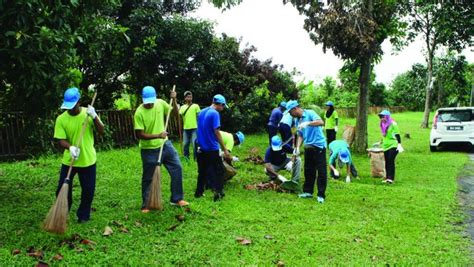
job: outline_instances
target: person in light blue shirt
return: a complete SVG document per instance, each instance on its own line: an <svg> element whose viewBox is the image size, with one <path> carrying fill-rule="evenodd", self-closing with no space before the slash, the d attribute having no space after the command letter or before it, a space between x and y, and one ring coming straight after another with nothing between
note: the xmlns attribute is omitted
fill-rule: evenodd
<svg viewBox="0 0 474 267"><path fill-rule="evenodd" d="M304 166L305 180L303 188L303 193L298 196L301 198L313 198L314 186L317 174L317 201L320 203L324 203L326 197L325 193L327 185L327 172L326 149L326 139L323 132L324 120L312 110L305 109L301 108L296 100L292 100L287 103L287 111L292 117L297 119L296 125L298 129L298 135L295 148L293 153L296 157L300 154L299 149L304 140Z"/></svg>

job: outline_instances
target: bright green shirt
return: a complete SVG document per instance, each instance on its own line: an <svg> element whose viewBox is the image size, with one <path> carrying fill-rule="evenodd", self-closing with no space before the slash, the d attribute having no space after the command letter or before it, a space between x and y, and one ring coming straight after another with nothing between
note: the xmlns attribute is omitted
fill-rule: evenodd
<svg viewBox="0 0 474 267"><path fill-rule="evenodd" d="M197 127L197 116L201 109L200 109L199 105L195 104L191 104L191 108L190 106L188 110L189 105L185 104L179 109L179 112L182 116L185 112L187 113L183 116L183 120L184 124L183 129L187 130L190 129L196 129Z"/></svg>
<svg viewBox="0 0 474 267"><path fill-rule="evenodd" d="M76 167L87 167L96 163L96 152L94 146L94 139L93 130L94 126L92 118L87 116L86 108L81 108L81 112L77 115L73 116L66 111L57 117L54 130L54 138L65 140L72 146L77 146L84 121L87 119L88 124L81 143L79 146L80 150L80 154L78 159L74 161L73 166ZM62 164L70 166L71 158L69 149L65 149L63 155Z"/></svg>
<svg viewBox="0 0 474 267"><path fill-rule="evenodd" d="M338 119L338 114L336 110L334 110L330 117L326 117L326 113L324 113L325 123L325 129L335 129L336 123L336 119Z"/></svg>
<svg viewBox="0 0 474 267"><path fill-rule="evenodd" d="M398 142L395 136L396 134L400 134L399 128L396 122L394 120L387 130L387 134L386 135L383 139L383 147L384 151L386 151L392 148L397 148L398 144Z"/></svg>
<svg viewBox="0 0 474 267"><path fill-rule="evenodd" d="M232 151L232 150L234 146L234 139L232 134L224 131L220 131L223 140L224 146L228 149L226 150Z"/></svg>
<svg viewBox="0 0 474 267"><path fill-rule="evenodd" d="M165 131L165 117L170 108L170 105L161 99L157 99L155 103L152 108L148 109L141 104L137 109L134 115L134 130L144 130L144 133L149 134L158 134ZM159 138L147 140L139 139L139 147L142 149L155 149L161 147L164 143L166 139Z"/></svg>

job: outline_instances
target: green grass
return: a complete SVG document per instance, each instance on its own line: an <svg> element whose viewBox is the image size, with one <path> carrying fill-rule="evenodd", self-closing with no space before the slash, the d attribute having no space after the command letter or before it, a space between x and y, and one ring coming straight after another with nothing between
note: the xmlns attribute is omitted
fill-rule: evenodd
<svg viewBox="0 0 474 267"><path fill-rule="evenodd" d="M266 180L262 166L242 162L237 164L239 173L226 187L226 196L223 202L213 203L209 191L203 199L193 199L197 173L195 163L184 163L184 184L187 200L191 202L190 211L168 206L160 213L141 214L139 210L141 166L138 147L98 153L98 175L92 222L78 225L75 216L79 198L78 178L75 181L74 204L66 237L52 235L42 231L40 225L52 203L60 164L59 156L0 165L0 262L4 265L32 265L39 261L25 254L29 247L43 250L45 263L59 263L51 258L58 253L65 256L61 263L77 265L93 264L122 265L274 265L280 260L288 266L329 265L380 265L384 264L465 265L472 263L469 257L470 240L464 233L461 214L456 195L457 189L456 176L467 161L467 154L450 152L430 153L428 145L429 130L419 129L422 113L394 114L403 134L410 133L412 138L403 140L406 152L398 156L396 184L390 186L381 184L379 179L370 177L369 160L366 155L355 155L354 159L362 178L350 184L329 180L326 203L322 205L316 203L315 199L299 199L293 194L244 190L243 185ZM233 152L243 160L251 147L259 147L264 152L266 135L248 136L245 144ZM85 251L79 252L66 246L60 246L60 241L75 233L98 244L92 246L76 244ZM369 145L379 140L378 119L372 115L369 120ZM165 170L163 178L165 199L169 198L169 176ZM106 225L113 227L114 234L103 238L102 233ZM235 237L243 237L253 241L249 246L240 245ZM131 232L122 234L113 221L124 224ZM180 223L174 217L179 214L185 214L185 221ZM21 249L21 254L12 255L13 249ZM354 120L343 120L341 124L350 123ZM168 228L178 224L174 231Z"/></svg>

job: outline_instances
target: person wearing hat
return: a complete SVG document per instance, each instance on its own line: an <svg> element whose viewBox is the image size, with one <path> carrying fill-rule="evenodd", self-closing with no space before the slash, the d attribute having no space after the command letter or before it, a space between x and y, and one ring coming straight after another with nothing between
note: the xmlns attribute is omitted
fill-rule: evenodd
<svg viewBox="0 0 474 267"><path fill-rule="evenodd" d="M72 193L73 179L76 173L78 174L81 188L81 199L77 214L78 222L82 223L90 220L91 207L94 196L96 181L96 152L94 146L94 129L101 135L104 133L104 126L94 108L90 105L86 108L80 106L80 93L78 89L74 87L66 90L64 94L64 100L61 109L65 110L62 114L57 117L54 130L54 138L64 150L58 185L56 195L58 194L67 176L68 170L73 157L75 160L71 172L70 177L68 197L69 210L72 204ZM79 140L84 122L88 123L82 141L78 147L75 146Z"/></svg>
<svg viewBox="0 0 474 267"><path fill-rule="evenodd" d="M234 134L223 131L221 131L221 135L224 143L224 146L228 149L229 153L230 154L231 154L234 147L235 146L239 146L243 143L245 139L245 135L240 131L239 131L235 133ZM223 158L222 158L224 166L225 172L224 177L224 181L230 180L231 178L237 174L232 164L232 162L240 160L235 156L231 156L232 160L230 161ZM220 150L220 155L222 155L222 150Z"/></svg>
<svg viewBox="0 0 474 267"><path fill-rule="evenodd" d="M313 196L315 182L317 182L317 201L320 203L324 203L326 196L325 194L327 185L327 172L326 149L326 140L322 129L324 125L324 121L312 110L305 109L301 108L296 100L288 101L287 108L287 112L291 114L292 117L297 119L297 123L296 125L298 129L297 133L298 135L295 148L293 152L294 157L300 155L300 146L304 141L304 159L305 157L304 168L305 180L303 188L303 193L298 195L301 198L312 198Z"/></svg>
<svg viewBox="0 0 474 267"><path fill-rule="evenodd" d="M282 188L287 189L294 191L298 190L298 188L301 172L301 161L300 157L288 158L287 153L283 148L284 147L281 139L278 135L272 136L272 143L267 149L264 156L265 170L266 174L270 177L271 180L279 179L282 183ZM278 174L278 170L279 171L285 169L291 172L292 176L291 182L289 181L283 176Z"/></svg>
<svg viewBox="0 0 474 267"><path fill-rule="evenodd" d="M214 201L220 201L224 196L223 188L224 184L224 167L223 162L219 154L219 148L222 149L224 159L228 161L232 161L232 158L224 143L220 129L221 125L219 112L223 111L227 104L224 96L218 94L213 97L212 105L204 109L198 114L197 137L197 154L198 172L197 185L195 193L195 198L202 198L208 178L210 180L209 184L213 186L214 192Z"/></svg>
<svg viewBox="0 0 474 267"><path fill-rule="evenodd" d="M292 114L286 113L285 113L280 121L278 129L282 138L286 144L283 145L283 149L288 153L292 153L293 149L294 142L291 139L293 139L292 129L295 125L295 121L291 115ZM286 142L289 140L291 140L292 141Z"/></svg>
<svg viewBox="0 0 474 267"><path fill-rule="evenodd" d="M395 181L395 160L398 153L402 153L404 150L401 144L400 130L397 123L391 118L391 114L388 110L384 110L378 114L380 119L380 127L383 137L382 145L384 152L385 166L386 176L383 182L391 184Z"/></svg>
<svg viewBox="0 0 474 267"><path fill-rule="evenodd" d="M350 151L349 146L345 140L335 140L329 144L330 155L329 160L329 166L331 170L331 175L335 178L339 178L339 173L336 167L336 162L339 162L339 167L345 166L347 167L346 178L347 183L351 182L351 173L355 177L357 177L357 172L354 165L352 160Z"/></svg>
<svg viewBox="0 0 474 267"><path fill-rule="evenodd" d="M280 102L279 106L273 109L269 118L269 120L267 124L267 129L269 137L269 144L271 144L271 138L276 135L278 134L278 127L281 120L283 116L283 112L285 111L286 107L286 102L282 101L283 102Z"/></svg>
<svg viewBox="0 0 474 267"><path fill-rule="evenodd" d="M326 102L327 109L324 116L326 133L327 139L327 143L328 145L333 141L336 139L336 135L338 130L338 114L334 107L334 103L331 101Z"/></svg>
<svg viewBox="0 0 474 267"><path fill-rule="evenodd" d="M136 136L139 140L139 144L142 162L142 212L147 213L149 210L145 208L154 172L157 165L160 151L163 145L161 161L168 171L171 178L171 189L170 204L175 206L186 207L189 203L184 200L183 184L182 179L182 168L178 154L170 140L167 139L168 134L165 128L165 118L169 109L178 110L176 101L173 101L173 108L168 103L161 99L157 99L155 88L151 86L145 86L142 90L142 98L143 102L137 109L134 115L134 127ZM176 98L176 92L171 92L170 98Z"/></svg>
<svg viewBox="0 0 474 267"><path fill-rule="evenodd" d="M196 139L197 125L197 116L200 111L199 105L192 103L193 99L193 95L189 90L184 93L185 100L185 104L179 108L179 112L183 119L183 138L184 136L183 145L183 154L186 159L189 159L189 148L191 143L194 145ZM194 157L195 159L195 154Z"/></svg>

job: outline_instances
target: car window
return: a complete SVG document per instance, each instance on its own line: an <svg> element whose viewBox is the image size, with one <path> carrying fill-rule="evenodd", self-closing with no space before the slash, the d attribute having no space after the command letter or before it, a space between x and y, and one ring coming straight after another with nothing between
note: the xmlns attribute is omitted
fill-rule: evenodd
<svg viewBox="0 0 474 267"><path fill-rule="evenodd" d="M471 121L473 116L472 115L472 111L470 110L449 110L445 111L439 111L438 121L443 122L462 122Z"/></svg>

